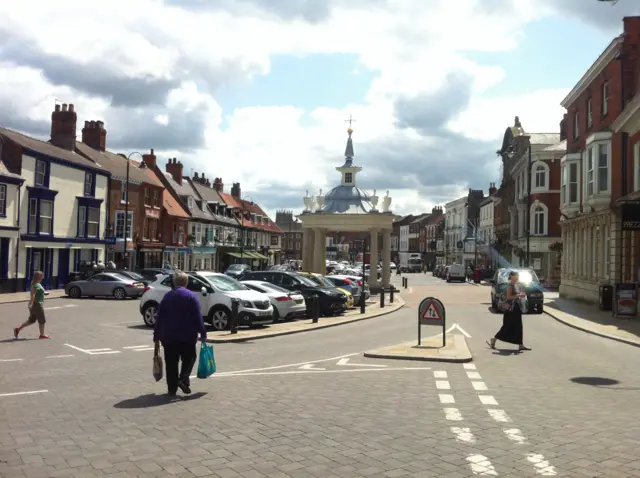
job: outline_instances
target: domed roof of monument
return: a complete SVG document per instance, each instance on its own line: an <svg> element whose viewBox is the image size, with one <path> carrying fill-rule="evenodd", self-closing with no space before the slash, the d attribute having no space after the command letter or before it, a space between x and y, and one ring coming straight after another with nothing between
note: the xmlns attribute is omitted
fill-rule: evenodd
<svg viewBox="0 0 640 478"><path fill-rule="evenodd" d="M366 214L373 210L374 208L371 202L371 196L365 191L357 187L355 179L356 175L362 168L354 164L353 159L355 155L354 152L352 136L353 130L350 125L348 131L348 138L345 150L345 162L341 167L335 168L342 174L342 179L341 184L330 190L324 197L324 204L321 211L325 213L350 214ZM346 175L351 175L352 181L345 180Z"/></svg>

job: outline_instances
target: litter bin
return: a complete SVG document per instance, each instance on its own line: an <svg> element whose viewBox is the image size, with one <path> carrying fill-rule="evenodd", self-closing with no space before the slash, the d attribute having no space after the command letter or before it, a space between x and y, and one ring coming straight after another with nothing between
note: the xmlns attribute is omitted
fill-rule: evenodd
<svg viewBox="0 0 640 478"><path fill-rule="evenodd" d="M613 286L609 285L599 285L599 306L600 310L607 311L611 311L613 303Z"/></svg>

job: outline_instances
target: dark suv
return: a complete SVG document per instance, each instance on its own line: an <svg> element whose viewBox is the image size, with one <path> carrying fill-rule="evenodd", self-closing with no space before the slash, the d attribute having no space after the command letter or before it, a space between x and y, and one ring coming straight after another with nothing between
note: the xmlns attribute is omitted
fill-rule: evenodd
<svg viewBox="0 0 640 478"><path fill-rule="evenodd" d="M308 305L308 299L313 295L318 295L320 303L320 311L323 316L331 316L341 313L347 309L347 296L342 292L333 287L323 287L307 278L295 273L286 271L254 271L243 274L239 280L247 280L264 281L274 284L291 291L297 291L301 293Z"/></svg>

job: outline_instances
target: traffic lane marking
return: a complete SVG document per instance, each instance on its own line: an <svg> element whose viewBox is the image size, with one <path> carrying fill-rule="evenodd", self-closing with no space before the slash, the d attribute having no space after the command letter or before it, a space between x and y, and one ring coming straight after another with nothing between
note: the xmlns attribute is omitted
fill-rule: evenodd
<svg viewBox="0 0 640 478"><path fill-rule="evenodd" d="M416 371L431 370L431 367L400 367L398 368L370 369L344 369L334 370L312 369L286 371L264 372L251 372L245 373L227 372L216 373L210 377L216 378L219 377L243 377L264 376L275 375L273 376L308 374L306 375L337 373L355 373L378 372L403 371ZM197 375L191 375L190 379L197 378Z"/></svg>
<svg viewBox="0 0 640 478"><path fill-rule="evenodd" d="M15 362L22 361L25 359L21 358L13 358L11 359L0 359L0 362Z"/></svg>
<svg viewBox="0 0 640 478"><path fill-rule="evenodd" d="M63 358L68 358L75 357L75 355L73 354L68 354L64 355L54 355L45 357L48 359Z"/></svg>
<svg viewBox="0 0 640 478"><path fill-rule="evenodd" d="M36 390L32 391L15 392L9 393L0 393L0 397L9 397L13 396L30 395L38 394L47 393L50 391L48 390Z"/></svg>

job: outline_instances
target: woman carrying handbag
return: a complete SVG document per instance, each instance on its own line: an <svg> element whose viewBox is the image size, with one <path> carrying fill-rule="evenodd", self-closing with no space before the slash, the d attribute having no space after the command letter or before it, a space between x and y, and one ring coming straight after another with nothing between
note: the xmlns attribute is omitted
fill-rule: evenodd
<svg viewBox="0 0 640 478"><path fill-rule="evenodd" d="M525 351L532 350L523 344L523 327L522 318L524 303L526 300L526 293L523 285L519 283L519 274L515 271L509 271L509 284L506 291L506 296L502 305L503 315L503 325L496 335L491 339L487 343L491 349L495 349L495 345L497 340L508 343L519 345L518 351Z"/></svg>

